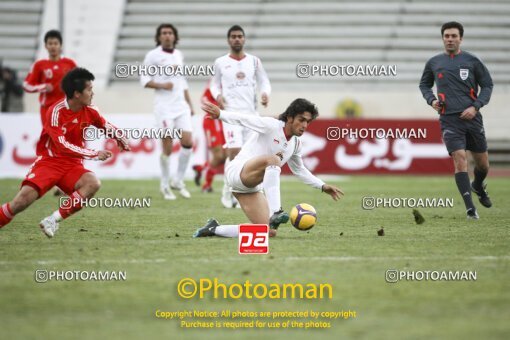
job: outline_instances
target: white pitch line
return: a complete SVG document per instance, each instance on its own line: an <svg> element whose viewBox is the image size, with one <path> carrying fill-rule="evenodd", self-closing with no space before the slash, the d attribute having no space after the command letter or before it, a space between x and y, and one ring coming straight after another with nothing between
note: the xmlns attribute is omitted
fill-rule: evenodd
<svg viewBox="0 0 510 340"><path fill-rule="evenodd" d="M460 257L372 257L340 256L329 256L325 257L286 257L285 260L301 260L334 261L363 261L367 260L372 261L404 260L469 260L482 261L489 260L487 261L496 260L510 260L510 256L482 256Z"/></svg>
<svg viewBox="0 0 510 340"><path fill-rule="evenodd" d="M270 259L266 257L258 258L264 261L280 260L289 261L315 261L336 262L375 261L420 260L445 260L462 261L466 260L479 261L495 261L502 260L506 261L510 260L510 256L481 256L459 257L380 257L346 256L327 256L325 257L290 257ZM0 261L0 265L31 263L39 265L52 265L65 263L70 265L87 264L140 264L163 263L168 262L167 259L157 258L159 259L142 259L120 260L113 259L103 260L66 261L60 260L40 260L34 261L30 260L24 261ZM198 258L194 259L190 258L174 258L171 262L193 262L202 263L225 262L243 261L244 259L250 257L242 256L234 257Z"/></svg>
<svg viewBox="0 0 510 340"><path fill-rule="evenodd" d="M120 260L110 259L108 260L87 260L73 261L70 263L70 261L56 260L41 260L33 261L29 260L25 261L0 261L0 265L15 264L29 263L33 263L39 265L50 265L66 263L67 264L100 264L106 263L121 264L136 264L159 263L163 263L168 261L165 259L142 259Z"/></svg>

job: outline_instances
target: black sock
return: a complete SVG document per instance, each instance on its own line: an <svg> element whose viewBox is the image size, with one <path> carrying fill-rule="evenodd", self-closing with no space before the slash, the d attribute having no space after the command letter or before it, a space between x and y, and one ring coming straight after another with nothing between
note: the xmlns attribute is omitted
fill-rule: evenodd
<svg viewBox="0 0 510 340"><path fill-rule="evenodd" d="M469 176L467 172L459 172L455 174L455 180L459 191L464 201L467 210L475 207L472 200L470 184Z"/></svg>
<svg viewBox="0 0 510 340"><path fill-rule="evenodd" d="M486 170L481 170L475 167L474 172L474 179L473 186L477 191L483 189L483 182L486 177L488 173L488 171Z"/></svg>

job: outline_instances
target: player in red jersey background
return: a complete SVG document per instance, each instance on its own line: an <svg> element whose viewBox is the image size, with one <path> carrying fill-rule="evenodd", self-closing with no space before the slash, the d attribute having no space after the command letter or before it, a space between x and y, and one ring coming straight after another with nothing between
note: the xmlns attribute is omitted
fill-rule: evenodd
<svg viewBox="0 0 510 340"><path fill-rule="evenodd" d="M86 148L82 132L91 125L110 132L116 128L106 121L91 103L93 95L92 84L95 76L84 68L75 68L66 75L62 81L62 87L67 97L51 106L42 117L43 127L37 146L37 158L22 183L20 190L13 200L0 206L0 228L9 223L16 214L24 210L54 186L58 187L71 198L69 206L60 208L40 222L41 230L49 237L53 237L59 226L59 222L65 219L81 209L83 200L90 198L100 189L100 182L93 172L84 168L82 159L91 159L104 161L111 157L113 153L104 150L98 151ZM129 151L129 145L125 139L117 139L118 146L121 150Z"/></svg>
<svg viewBox="0 0 510 340"><path fill-rule="evenodd" d="M200 185L200 179L203 171L205 173L205 181L202 187L202 192L212 192L212 183L215 175L221 170L221 165L225 164L226 154L224 147L225 143L222 121L213 119L210 114L206 112L203 119L203 127L206 138L208 151L211 151L212 159L208 160L204 165L197 165L193 166L193 170L196 172L195 181L196 185ZM209 84L208 84L202 96L202 104L210 102L217 105L216 101L213 97L209 88Z"/></svg>
<svg viewBox="0 0 510 340"><path fill-rule="evenodd" d="M59 31L55 30L51 30L46 33L44 38L45 46L48 52L48 59L42 59L37 61L33 64L29 73L26 77L23 86L26 92L33 93L37 92L40 93L39 97L41 118L48 108L57 102L65 98L65 95L60 86L62 79L68 72L76 67L76 63L71 59L62 57L62 37Z"/></svg>

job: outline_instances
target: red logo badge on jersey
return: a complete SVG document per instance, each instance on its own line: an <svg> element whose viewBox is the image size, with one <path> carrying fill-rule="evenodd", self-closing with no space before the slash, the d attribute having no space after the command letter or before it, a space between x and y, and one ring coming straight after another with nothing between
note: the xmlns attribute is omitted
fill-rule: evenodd
<svg viewBox="0 0 510 340"><path fill-rule="evenodd" d="M443 73L439 73L438 75L438 79L442 79L443 77Z"/></svg>
<svg viewBox="0 0 510 340"><path fill-rule="evenodd" d="M48 79L52 79L53 77L53 73L51 69L50 67L50 69L46 69L43 71L45 75L46 78Z"/></svg>
<svg viewBox="0 0 510 340"><path fill-rule="evenodd" d="M243 224L239 226L239 254L268 254L269 250L269 226L262 224Z"/></svg>
<svg viewBox="0 0 510 340"><path fill-rule="evenodd" d="M236 74L236 78L239 80L243 80L245 77L245 73L241 71Z"/></svg>

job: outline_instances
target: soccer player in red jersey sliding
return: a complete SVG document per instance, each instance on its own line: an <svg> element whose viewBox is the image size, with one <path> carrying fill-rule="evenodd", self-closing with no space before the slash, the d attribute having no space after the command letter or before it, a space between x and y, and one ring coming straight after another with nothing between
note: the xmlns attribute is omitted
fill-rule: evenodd
<svg viewBox="0 0 510 340"><path fill-rule="evenodd" d="M113 156L110 151L102 150L98 151L85 148L83 132L87 127L92 126L109 131L111 135L116 128L103 118L96 107L91 105L93 94L92 82L95 76L87 70L82 68L75 68L68 73L62 81L62 88L65 92L66 98L56 103L46 111L42 118L43 122L43 127L36 151L38 157L31 167L21 185L21 189L11 202L6 203L0 206L0 228L9 223L15 215L22 211L56 185L71 198L69 206L61 207L51 215L43 219L40 223L40 227L46 236L53 237L59 226L59 222L75 213L81 209L83 201L93 196L100 189L100 181L91 171L84 168L82 159L90 159L103 161ZM117 144L122 151L130 151L129 145L125 139L117 139Z"/></svg>
<svg viewBox="0 0 510 340"><path fill-rule="evenodd" d="M71 59L62 57L62 37L59 31L55 30L51 30L46 33L44 38L45 46L48 52L48 59L42 59L35 62L32 66L30 71L27 75L23 85L24 90L29 93L40 92L39 96L41 120L50 106L65 98L65 94L59 86L64 76L72 69L76 68L76 63Z"/></svg>
<svg viewBox="0 0 510 340"><path fill-rule="evenodd" d="M193 166L193 169L196 173L195 178L195 182L199 187L202 172L205 172L205 181L202 187L202 192L212 192L212 183L215 175L221 170L221 165L225 164L226 157L226 153L223 147L226 144L223 132L223 126L221 120L213 119L211 115L206 112L203 119L203 127L206 137L208 150L211 151L212 159L208 160L204 165L197 165ZM213 97L209 88L209 84L208 84L202 96L202 104L211 103L217 105L217 103Z"/></svg>

